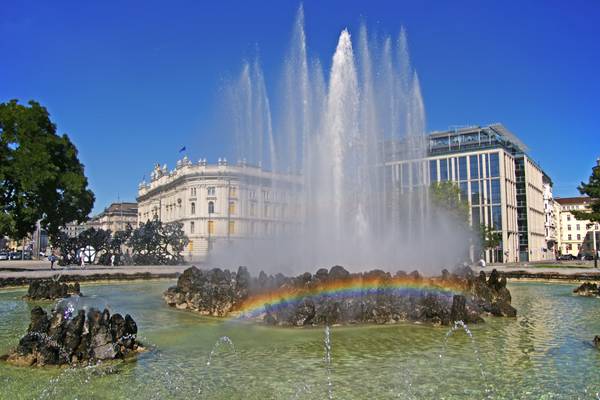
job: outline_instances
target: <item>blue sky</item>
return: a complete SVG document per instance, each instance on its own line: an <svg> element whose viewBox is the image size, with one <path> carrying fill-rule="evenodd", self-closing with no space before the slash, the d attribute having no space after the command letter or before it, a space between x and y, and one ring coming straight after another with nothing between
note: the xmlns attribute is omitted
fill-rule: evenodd
<svg viewBox="0 0 600 400"><path fill-rule="evenodd" d="M242 61L259 54L270 86L277 85L299 2L278 1L159 1L47 2L42 1L4 1L0 11L0 102L15 98L24 102L33 98L47 107L61 134L67 132L78 148L96 198L95 213L117 199L134 200L138 184L156 162L174 164L184 144L193 160L203 157L213 161L227 153L229 138L219 127L218 106L224 80L239 73ZM333 53L339 33L345 26L355 33L363 20L371 30L397 35L401 24L407 28L413 63L419 72L427 113L428 130L440 130L456 125L473 125L501 122L529 145L530 153L555 181L555 193L564 196L577 195L577 182L587 179L596 158L600 156L600 23L600 1L379 1L308 1L304 3L309 54L317 56L327 65Z"/></svg>

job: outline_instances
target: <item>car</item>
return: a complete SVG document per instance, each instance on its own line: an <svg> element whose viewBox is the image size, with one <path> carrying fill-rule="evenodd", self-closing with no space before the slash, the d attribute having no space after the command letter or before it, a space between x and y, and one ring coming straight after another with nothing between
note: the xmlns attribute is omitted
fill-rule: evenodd
<svg viewBox="0 0 600 400"><path fill-rule="evenodd" d="M577 259L576 257L570 254L562 254L564 255L560 255L557 259L563 261L571 261Z"/></svg>
<svg viewBox="0 0 600 400"><path fill-rule="evenodd" d="M587 254L581 257L583 258L581 259L585 260L592 261L594 260L594 256L591 254Z"/></svg>
<svg viewBox="0 0 600 400"><path fill-rule="evenodd" d="M18 260L22 259L22 252L20 251L15 251L10 253L10 259L13 260Z"/></svg>
<svg viewBox="0 0 600 400"><path fill-rule="evenodd" d="M10 257L9 253L5 251L1 251L0 254L0 260L8 260Z"/></svg>

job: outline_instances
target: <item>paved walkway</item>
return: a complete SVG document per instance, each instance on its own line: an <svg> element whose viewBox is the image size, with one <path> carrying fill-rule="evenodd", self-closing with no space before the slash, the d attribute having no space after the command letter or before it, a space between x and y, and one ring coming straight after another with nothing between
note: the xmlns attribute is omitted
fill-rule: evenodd
<svg viewBox="0 0 600 400"><path fill-rule="evenodd" d="M126 276L130 276L146 274L150 274L154 277L172 277L179 273L183 272L190 265L164 266L118 266L114 267L97 265L87 266L82 269L78 266L58 267L55 263L55 270L50 270L50 263L46 260L39 261L33 260L22 261L18 260L12 260L10 261L0 261L0 280L9 279L32 279L49 278L59 274L63 276L77 276L88 277L95 276L104 277L113 275Z"/></svg>

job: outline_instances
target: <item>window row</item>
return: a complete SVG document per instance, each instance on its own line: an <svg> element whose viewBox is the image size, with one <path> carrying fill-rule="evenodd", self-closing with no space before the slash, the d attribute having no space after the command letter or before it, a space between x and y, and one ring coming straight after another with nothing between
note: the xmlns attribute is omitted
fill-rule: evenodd
<svg viewBox="0 0 600 400"><path fill-rule="evenodd" d="M473 180L487 178L496 178L500 176L500 172L499 153L491 153L485 154L445 158L437 160L429 160L429 166L430 182L455 180L462 181ZM452 172L454 169L454 175Z"/></svg>

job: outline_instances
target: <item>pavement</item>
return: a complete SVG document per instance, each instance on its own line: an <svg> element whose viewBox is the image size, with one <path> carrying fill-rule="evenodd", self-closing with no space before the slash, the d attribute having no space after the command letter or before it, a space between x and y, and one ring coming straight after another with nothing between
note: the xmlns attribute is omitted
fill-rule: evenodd
<svg viewBox="0 0 600 400"><path fill-rule="evenodd" d="M54 270L50 270L50 262L46 260L16 260L4 261L0 261L0 280L11 278L16 279L32 279L49 278L54 277L58 274L65 276L93 276L122 275L120 276L150 274L154 277L172 277L176 274L183 272L189 265L161 266L115 266L115 267L96 265L92 265L81 268L77 265L73 265L65 267L61 267L56 264Z"/></svg>

